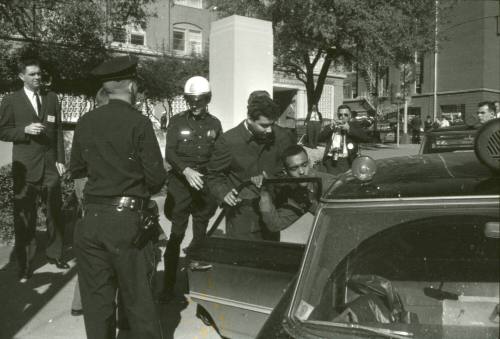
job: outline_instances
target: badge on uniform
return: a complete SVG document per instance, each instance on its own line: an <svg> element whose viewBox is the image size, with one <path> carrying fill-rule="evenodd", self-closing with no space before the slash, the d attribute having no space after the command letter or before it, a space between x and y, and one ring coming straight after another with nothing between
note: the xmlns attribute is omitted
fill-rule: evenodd
<svg viewBox="0 0 500 339"><path fill-rule="evenodd" d="M55 116L51 115L48 115L47 118L47 122L49 122L54 123L55 121Z"/></svg>
<svg viewBox="0 0 500 339"><path fill-rule="evenodd" d="M215 130L211 129L208 131L207 132L207 137L211 138L215 138L216 137L216 133Z"/></svg>
<svg viewBox="0 0 500 339"><path fill-rule="evenodd" d="M188 130L182 130L180 133L185 136L190 135L191 132Z"/></svg>

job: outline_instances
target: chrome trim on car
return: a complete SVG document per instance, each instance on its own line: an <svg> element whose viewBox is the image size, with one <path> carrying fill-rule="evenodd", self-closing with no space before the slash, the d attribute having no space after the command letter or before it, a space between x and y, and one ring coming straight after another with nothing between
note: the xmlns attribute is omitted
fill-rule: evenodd
<svg viewBox="0 0 500 339"><path fill-rule="evenodd" d="M228 306L249 310L255 312L266 314L271 314L272 308L267 307L248 303L236 301L231 299L223 298L195 292L191 292L187 295L193 299L197 299L211 302Z"/></svg>
<svg viewBox="0 0 500 339"><path fill-rule="evenodd" d="M373 202L400 202L421 201L452 200L461 200L492 199L492 198L496 199L500 198L500 195L466 195L462 196L449 196L417 197L411 197L389 198L366 198L340 199L334 199L323 197L321 198L321 202L325 204L332 203L350 203L369 202L370 204Z"/></svg>

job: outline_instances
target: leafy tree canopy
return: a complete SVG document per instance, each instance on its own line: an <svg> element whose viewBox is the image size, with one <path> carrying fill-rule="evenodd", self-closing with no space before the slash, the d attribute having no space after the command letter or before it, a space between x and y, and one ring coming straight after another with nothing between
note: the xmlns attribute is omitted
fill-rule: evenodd
<svg viewBox="0 0 500 339"><path fill-rule="evenodd" d="M0 90L9 90L16 86L17 74L15 63L18 58L29 57L37 57L41 59L48 73L46 81L50 83L55 90L66 93L85 94L90 94L96 91L89 79L89 72L108 56L107 49L108 41L115 27L120 27L131 23L144 26L147 18L151 14L146 11L147 5L156 0L38 0L0 0L0 20L3 24L0 28L0 37L2 41L2 52L0 58L0 75L3 79Z"/></svg>
<svg viewBox="0 0 500 339"><path fill-rule="evenodd" d="M271 20L273 26L276 69L293 74L306 85L309 109L319 101L327 74L332 65L338 64L348 65L354 63L362 67L369 67L374 64L387 66L407 62L412 62L415 52L422 52L432 49L434 45L435 11L435 0L213 0L212 2L224 16L235 14Z"/></svg>
<svg viewBox="0 0 500 339"><path fill-rule="evenodd" d="M171 104L175 97L182 94L185 82L191 77L196 75L208 77L208 60L207 56L199 57L194 56L190 58L178 58L166 55L157 58L143 61L140 66L139 73L142 79L145 79L141 85L147 98L162 103L166 100L169 106L167 111L172 112Z"/></svg>

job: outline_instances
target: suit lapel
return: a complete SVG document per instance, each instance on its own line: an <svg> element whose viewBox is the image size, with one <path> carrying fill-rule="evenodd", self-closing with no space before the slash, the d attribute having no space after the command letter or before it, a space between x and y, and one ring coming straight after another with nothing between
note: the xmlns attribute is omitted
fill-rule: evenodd
<svg viewBox="0 0 500 339"><path fill-rule="evenodd" d="M26 107L27 111L31 113L31 114L36 120L40 121L40 119L37 114L30 101L23 88L20 91L20 95L24 104ZM43 112L43 107L42 110Z"/></svg>

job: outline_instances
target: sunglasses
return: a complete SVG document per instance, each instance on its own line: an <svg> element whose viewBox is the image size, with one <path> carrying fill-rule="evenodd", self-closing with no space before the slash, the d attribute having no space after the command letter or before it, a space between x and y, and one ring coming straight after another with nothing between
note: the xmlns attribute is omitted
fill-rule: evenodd
<svg viewBox="0 0 500 339"><path fill-rule="evenodd" d="M349 114L338 114L338 117L348 117L351 115Z"/></svg>

